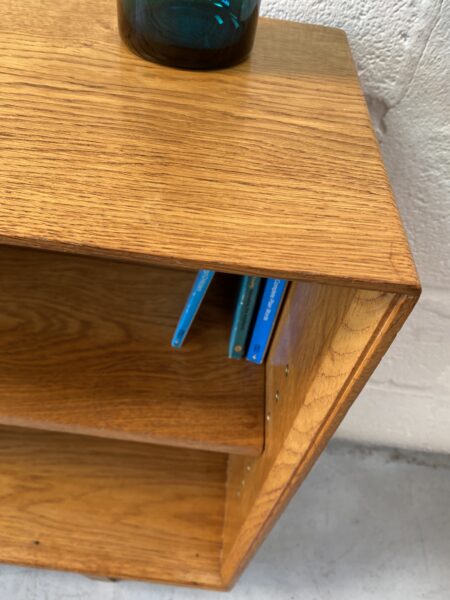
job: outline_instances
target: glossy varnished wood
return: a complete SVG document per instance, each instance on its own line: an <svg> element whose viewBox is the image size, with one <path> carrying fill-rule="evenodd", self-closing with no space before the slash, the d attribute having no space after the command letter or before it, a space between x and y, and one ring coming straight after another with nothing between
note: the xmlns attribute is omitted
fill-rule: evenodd
<svg viewBox="0 0 450 600"><path fill-rule="evenodd" d="M417 291L416 273L370 123L344 33L335 29L262 20L252 59L237 67L220 72L192 72L168 69L142 61L121 44L116 29L115 1L91 0L23 0L19 9L13 0L0 3L1 160L0 165L0 240L9 243L192 267L208 265L224 271L274 274L291 279L311 280L395 291Z"/></svg>
<svg viewBox="0 0 450 600"><path fill-rule="evenodd" d="M259 454L263 448L264 370L244 361L227 360L228 341L235 298L234 277L228 276L216 277L183 350L175 351L170 347L171 337L194 277L193 273L10 247L0 247L0 423L44 429L244 454Z"/></svg>
<svg viewBox="0 0 450 600"><path fill-rule="evenodd" d="M264 454L260 459L246 459L230 456L222 574L225 582L230 584L246 564L284 509L288 501L301 483L390 344L414 305L415 298L387 293L326 286L315 284L296 284L291 288L273 346L267 364L267 410L266 444Z"/></svg>
<svg viewBox="0 0 450 600"><path fill-rule="evenodd" d="M147 579L213 587L221 586L220 569L221 536L223 521L226 457L220 454L164 448L142 444L97 439L81 436L0 428L0 561L33 566L73 570L105 577Z"/></svg>
<svg viewBox="0 0 450 600"><path fill-rule="evenodd" d="M117 32L114 2L82 0L23 0L19 9L13 0L0 3L0 243L0 326L0 423L29 428L18 430L0 428L0 561L73 570L111 577L129 577L217 588L231 585L279 516L395 336L418 298L420 287L405 235L384 169L344 33L335 29L263 20L251 60L222 72L173 71L138 59L121 44ZM228 276L218 277L183 352L170 350L170 338L193 276L186 269L209 266L225 272L274 275L292 280L265 369L225 359L233 302ZM127 441L95 439L92 435L195 448L179 449ZM43 250L67 251L100 258L58 255ZM30 428L62 430L69 433L43 433ZM7 247L32 245L36 251Z"/></svg>

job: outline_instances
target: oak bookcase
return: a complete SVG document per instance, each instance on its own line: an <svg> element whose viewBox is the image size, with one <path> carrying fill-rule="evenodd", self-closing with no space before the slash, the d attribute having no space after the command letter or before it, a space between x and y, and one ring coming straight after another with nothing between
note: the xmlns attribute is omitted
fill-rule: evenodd
<svg viewBox="0 0 450 600"><path fill-rule="evenodd" d="M9 563L70 570L111 578L133 578L222 589L230 587L285 507L401 327L419 297L420 286L405 234L388 182L344 32L334 29L262 19L252 59L234 68L217 72L191 72L164 68L135 58L120 42L116 29L114 4L108 0L23 0L19 10L8 0L0 5L0 425L0 560ZM233 306L234 273L282 277L292 281L265 367L230 361L225 356ZM171 351L170 338L196 268L211 268L220 272L184 350Z"/></svg>

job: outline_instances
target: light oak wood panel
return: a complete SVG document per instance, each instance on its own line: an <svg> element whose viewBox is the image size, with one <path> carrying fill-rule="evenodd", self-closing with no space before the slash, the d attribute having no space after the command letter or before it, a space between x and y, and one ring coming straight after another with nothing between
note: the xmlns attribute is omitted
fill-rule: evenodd
<svg viewBox="0 0 450 600"><path fill-rule="evenodd" d="M256 455L263 450L265 369L246 362L227 360L228 341L235 300L235 277L216 276L183 350L175 352L170 345L173 331L194 278L193 273L4 246L0 248L0 423L12 425L179 446Z"/></svg>
<svg viewBox="0 0 450 600"><path fill-rule="evenodd" d="M221 587L220 568L221 537L223 521L226 456L220 454L164 448L142 444L95 439L90 437L0 428L0 560L8 563L75 571L107 577L177 582L186 585Z"/></svg>
<svg viewBox="0 0 450 600"><path fill-rule="evenodd" d="M291 289L268 361L266 446L263 456L257 459L230 457L228 479L226 518L224 532L224 559L222 571L225 582L230 584L245 565L270 529L326 444L403 323L415 303L415 298L380 292L328 287L316 284L296 284Z"/></svg>
<svg viewBox="0 0 450 600"><path fill-rule="evenodd" d="M0 2L0 85L2 90L0 146L0 239L7 243L191 267L208 266L228 272L273 274L290 279L311 280L395 291L417 291L418 283L405 235L389 186L344 33L336 29L262 20L253 57L237 67L219 72L191 72L164 68L138 59L120 42L116 26L115 1L93 0L22 0L19 10L15 1Z"/></svg>

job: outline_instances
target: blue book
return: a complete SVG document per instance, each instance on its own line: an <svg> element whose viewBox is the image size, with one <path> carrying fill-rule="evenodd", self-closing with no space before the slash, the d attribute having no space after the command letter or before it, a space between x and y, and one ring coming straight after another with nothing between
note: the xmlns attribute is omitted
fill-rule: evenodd
<svg viewBox="0 0 450 600"><path fill-rule="evenodd" d="M246 357L248 360L257 364L262 364L269 346L276 321L287 286L287 281L279 279L268 279L265 283L263 294L259 308Z"/></svg>
<svg viewBox="0 0 450 600"><path fill-rule="evenodd" d="M174 348L181 348L203 300L215 273L214 271L204 270L200 270L196 278L177 325L171 344Z"/></svg>
<svg viewBox="0 0 450 600"><path fill-rule="evenodd" d="M252 322L261 283L261 278L252 276L242 276L235 313L230 337L229 348L229 358L240 359L244 356L245 351L250 328Z"/></svg>

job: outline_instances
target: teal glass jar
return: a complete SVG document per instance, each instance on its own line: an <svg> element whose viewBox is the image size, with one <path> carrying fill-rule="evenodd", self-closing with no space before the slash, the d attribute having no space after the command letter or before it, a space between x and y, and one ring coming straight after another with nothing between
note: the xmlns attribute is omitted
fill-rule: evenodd
<svg viewBox="0 0 450 600"><path fill-rule="evenodd" d="M122 38L133 51L146 59L177 67L195 69L210 69L226 67L244 60L250 54L253 44L257 25L260 0L118 0L119 27Z"/></svg>

